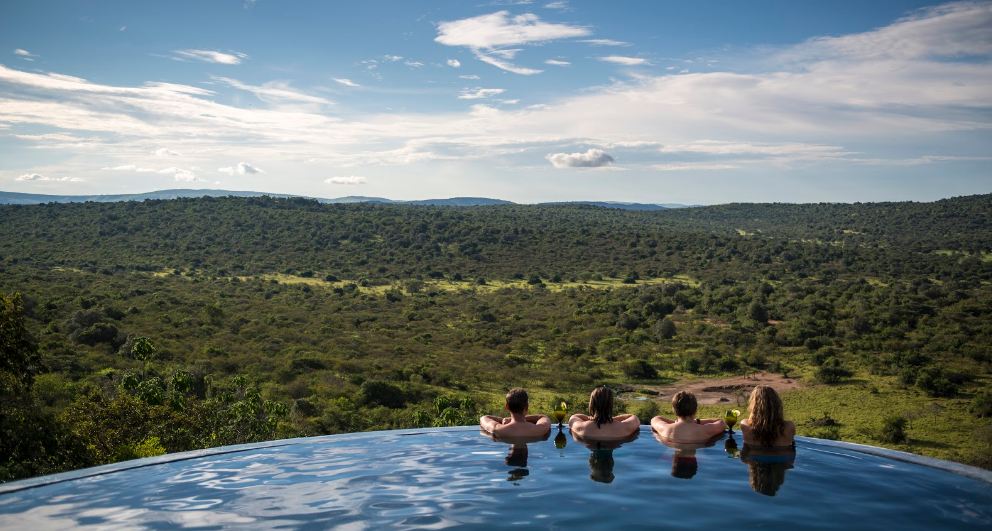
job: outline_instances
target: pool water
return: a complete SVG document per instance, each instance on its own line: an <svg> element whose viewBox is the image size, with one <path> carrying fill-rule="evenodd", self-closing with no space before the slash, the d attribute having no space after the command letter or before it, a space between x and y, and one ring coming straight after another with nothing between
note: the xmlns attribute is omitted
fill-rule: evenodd
<svg viewBox="0 0 992 531"><path fill-rule="evenodd" d="M586 445L556 428L546 440L514 445L485 438L476 427L389 431L290 440L154 458L0 485L0 528L33 529L78 527L115 528L216 528L229 527L349 529L468 527L472 528L537 527L557 529L594 528L726 528L885 529L988 529L992 524L992 490L987 471L952 465L970 472L973 477L869 453L837 443L799 437L796 452L762 453L743 447L738 433L701 448L673 448L658 441L646 426L635 439L618 445Z"/></svg>

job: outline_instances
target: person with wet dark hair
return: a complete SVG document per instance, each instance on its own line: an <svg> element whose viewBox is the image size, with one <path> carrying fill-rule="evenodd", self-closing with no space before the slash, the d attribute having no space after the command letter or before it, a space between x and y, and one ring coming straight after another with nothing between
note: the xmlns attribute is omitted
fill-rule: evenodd
<svg viewBox="0 0 992 531"><path fill-rule="evenodd" d="M527 392L520 388L513 388L506 395L505 409L509 410L510 416L505 418L490 415L486 415L480 418L480 425L482 429L499 439L543 437L550 433L551 423L550 418L544 415L528 415L529 405L529 398Z"/></svg>
<svg viewBox="0 0 992 531"><path fill-rule="evenodd" d="M700 419L695 417L698 405L696 398L693 394L687 391L680 391L673 396L671 403L677 419L673 420L660 416L651 418L652 429L663 438L672 441L682 443L696 443L709 440L723 433L726 423L721 419Z"/></svg>
<svg viewBox="0 0 992 531"><path fill-rule="evenodd" d="M613 416L614 402L614 395L612 390L604 385L592 390L588 406L589 414L575 414L568 421L569 428L574 436L591 441L606 441L626 439L639 430L640 421L636 415L630 414L624 414Z"/></svg>

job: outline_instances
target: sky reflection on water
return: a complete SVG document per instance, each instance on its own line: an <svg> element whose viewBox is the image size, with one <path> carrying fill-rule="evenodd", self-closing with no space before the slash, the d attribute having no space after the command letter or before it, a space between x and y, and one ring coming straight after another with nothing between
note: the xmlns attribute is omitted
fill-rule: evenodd
<svg viewBox="0 0 992 531"><path fill-rule="evenodd" d="M609 444L584 443L556 431L542 440L502 442L486 438L475 428L409 434L382 432L359 436L314 438L287 445L204 457L120 471L0 495L0 528L39 529L73 527L126 528L227 527L350 528L436 528L456 526L485 528L523 526L588 528L597 525L651 528L665 514L692 514L678 523L690 526L781 526L790 522L809 528L914 529L992 526L992 491L986 483L935 469L800 440L797 452L771 455L751 450L724 436L708 444L692 448L664 445L645 427L637 439Z"/></svg>

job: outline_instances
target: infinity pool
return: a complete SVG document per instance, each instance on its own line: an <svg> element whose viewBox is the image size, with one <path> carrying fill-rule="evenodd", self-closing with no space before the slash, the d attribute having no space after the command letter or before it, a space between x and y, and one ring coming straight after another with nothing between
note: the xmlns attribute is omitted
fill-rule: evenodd
<svg viewBox="0 0 992 531"><path fill-rule="evenodd" d="M514 445L487 439L475 428L457 428L377 432L297 439L164 456L0 485L0 528L35 529L78 527L113 528L218 528L229 527L347 529L470 527L474 528L533 527L565 529L586 528L769 528L932 529L936 528L987 529L992 525L992 475L987 471L883 450L799 437L795 454L762 455L741 447L739 433L702 448L672 448L657 441L645 426L637 438L616 447L589 447L556 429L547 440ZM958 474L937 467L953 467Z"/></svg>

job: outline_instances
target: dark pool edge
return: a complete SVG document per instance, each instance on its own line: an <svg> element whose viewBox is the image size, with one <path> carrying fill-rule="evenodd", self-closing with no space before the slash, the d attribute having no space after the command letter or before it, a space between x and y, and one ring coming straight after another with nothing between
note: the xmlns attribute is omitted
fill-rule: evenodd
<svg viewBox="0 0 992 531"><path fill-rule="evenodd" d="M85 479L118 472L169 463L221 455L303 444L313 444L375 437L385 433L395 436L408 436L442 432L479 431L478 425L439 428L419 428L362 432L294 438L204 449L126 461L31 478L0 484L0 495L8 494L64 482ZM797 436L798 442L844 449L942 470L973 479L992 484L992 471L964 464L863 444ZM650 426L642 426L640 431L650 433Z"/></svg>
<svg viewBox="0 0 992 531"><path fill-rule="evenodd" d="M911 453L863 444L814 438L810 437L796 436L797 441L810 443L822 446L846 449L862 453L942 470L977 480L992 484L992 471L973 466L946 460L929 457Z"/></svg>

